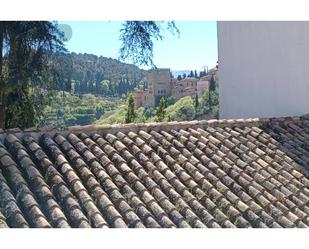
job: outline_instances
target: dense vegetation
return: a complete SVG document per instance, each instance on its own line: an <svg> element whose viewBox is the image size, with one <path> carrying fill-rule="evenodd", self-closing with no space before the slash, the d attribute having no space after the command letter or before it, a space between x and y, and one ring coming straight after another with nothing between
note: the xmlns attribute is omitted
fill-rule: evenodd
<svg viewBox="0 0 309 249"><path fill-rule="evenodd" d="M95 96L91 94L86 94L78 96L68 92L64 92L52 95L52 99L46 107L43 114L40 118L40 126L55 127L61 127L77 125L86 125L94 123L97 120L103 115L118 108L118 105L124 104L124 101L120 99L117 100L110 98L103 97L105 98Z"/></svg>
<svg viewBox="0 0 309 249"><path fill-rule="evenodd" d="M59 89L66 91L71 90L78 94L83 94L88 93L105 96L121 96L131 91L136 87L145 88L145 71L140 69L134 65L123 63L114 59L101 56L99 57L92 54L78 54L74 53L66 54L55 54L51 59L52 63L51 72L60 72L61 83L58 85Z"/></svg>
<svg viewBox="0 0 309 249"><path fill-rule="evenodd" d="M49 66L47 56L54 53L64 52L65 50L63 43L64 38L62 33L57 28L56 23L43 21L11 21L7 22L1 21L0 24L0 98L3 98L3 104L1 108L5 106L5 127L29 127L38 125L38 119L46 102L42 100L49 94L49 90L53 85L52 76L48 74ZM1 122L0 127L4 126Z"/></svg>
<svg viewBox="0 0 309 249"><path fill-rule="evenodd" d="M189 96L181 98L177 102L173 102L174 98L172 96L165 101L160 101L161 103L159 106L154 108L152 107L147 108L143 107L138 108L135 112L134 120L132 122L140 123L147 122L170 121L180 121L209 118L218 118L219 112L219 104L218 91L217 90L213 91L205 91L203 95L199 99L193 98ZM124 104L118 107L117 110L109 112L102 116L102 118L95 122L98 124L107 124L122 123L126 123L126 115L128 112L128 106L125 102ZM165 105L169 105L165 108L164 107ZM196 102L197 99L198 105Z"/></svg>

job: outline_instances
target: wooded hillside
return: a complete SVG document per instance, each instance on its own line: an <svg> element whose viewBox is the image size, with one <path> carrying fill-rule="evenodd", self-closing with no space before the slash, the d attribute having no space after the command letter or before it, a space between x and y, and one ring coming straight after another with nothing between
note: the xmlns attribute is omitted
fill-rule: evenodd
<svg viewBox="0 0 309 249"><path fill-rule="evenodd" d="M137 66L130 64L123 63L115 59L99 56L101 57L91 54L82 54L70 53L68 54L56 54L51 60L52 67L50 69L52 73L56 72L61 74L61 81L59 81L59 88L66 91L71 90L78 94L85 93L89 93L106 96L121 96L137 87L141 88L146 87L146 71L138 68ZM54 74L56 80L58 76Z"/></svg>

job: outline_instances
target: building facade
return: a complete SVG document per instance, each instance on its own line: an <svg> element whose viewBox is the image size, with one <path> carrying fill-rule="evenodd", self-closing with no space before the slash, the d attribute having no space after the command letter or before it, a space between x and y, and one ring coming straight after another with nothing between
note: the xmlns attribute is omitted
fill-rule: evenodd
<svg viewBox="0 0 309 249"><path fill-rule="evenodd" d="M179 81L176 79L171 77L170 69L155 69L149 70L147 72L148 90L143 91L141 90L137 90L133 92L133 95L135 103L135 107L138 108L142 106L147 107L152 107L157 105L162 97L166 98L171 96L175 96L176 100L178 100L183 97L188 96L195 97L197 93L197 85L198 79L194 78L188 77Z"/></svg>
<svg viewBox="0 0 309 249"><path fill-rule="evenodd" d="M167 97L171 95L171 84L170 69L162 68L164 69L152 69L147 71L147 75L148 89L149 93L153 95L154 105L163 97Z"/></svg>
<svg viewBox="0 0 309 249"><path fill-rule="evenodd" d="M154 105L154 98L153 93L152 95L149 91L143 90L137 90L132 93L134 100L135 107L138 108L142 106L146 107L150 107Z"/></svg>
<svg viewBox="0 0 309 249"><path fill-rule="evenodd" d="M172 96L175 96L177 100L183 97L187 96L196 97L197 91L197 83L198 79L189 77L178 81L177 81L172 89Z"/></svg>
<svg viewBox="0 0 309 249"><path fill-rule="evenodd" d="M207 76L202 77L200 80L197 81L197 93L198 97L201 97L206 90L209 90L209 81Z"/></svg>
<svg viewBox="0 0 309 249"><path fill-rule="evenodd" d="M309 82L308 78L309 66L309 22L290 21L243 21L239 22L227 21L218 21L218 51L220 70L219 74L220 80L220 118L242 118L265 117L275 117L301 115L309 113Z"/></svg>

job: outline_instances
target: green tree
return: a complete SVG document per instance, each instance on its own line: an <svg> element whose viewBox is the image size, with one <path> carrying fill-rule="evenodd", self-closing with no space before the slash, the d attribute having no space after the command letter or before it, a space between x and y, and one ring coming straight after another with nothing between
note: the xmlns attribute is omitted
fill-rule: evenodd
<svg viewBox="0 0 309 249"><path fill-rule="evenodd" d="M209 100L209 92L210 91L206 90L201 97L201 103L200 107L201 111L203 114L207 114L209 112L210 108L209 103L210 105Z"/></svg>
<svg viewBox="0 0 309 249"><path fill-rule="evenodd" d="M182 80L182 76L180 75L178 75L177 78L178 81Z"/></svg>
<svg viewBox="0 0 309 249"><path fill-rule="evenodd" d="M195 102L195 108L196 114L198 112L199 104L198 96L196 93Z"/></svg>
<svg viewBox="0 0 309 249"><path fill-rule="evenodd" d="M191 96L186 96L177 101L174 105L168 106L166 109L166 115L169 119L171 121L176 121L193 120L195 116L195 113L194 102Z"/></svg>
<svg viewBox="0 0 309 249"><path fill-rule="evenodd" d="M164 120L166 113L166 109L165 111L166 105L165 100L166 99L162 98L161 97L159 107L157 108L156 113L156 119L158 122L162 122Z"/></svg>
<svg viewBox="0 0 309 249"><path fill-rule="evenodd" d="M125 118L125 123L130 123L134 122L134 120L136 116L134 108L135 108L134 105L134 99L132 94L129 94L128 101L127 112Z"/></svg>
<svg viewBox="0 0 309 249"><path fill-rule="evenodd" d="M174 96L170 96L166 98L166 106L169 106L175 104L176 100L176 97Z"/></svg>
<svg viewBox="0 0 309 249"><path fill-rule="evenodd" d="M197 78L198 78L197 71L195 69L194 73L194 77Z"/></svg>
<svg viewBox="0 0 309 249"><path fill-rule="evenodd" d="M107 96L109 92L109 87L110 81L108 80L104 80L102 81L101 82L102 92L104 96Z"/></svg>
<svg viewBox="0 0 309 249"><path fill-rule="evenodd" d="M5 117L5 128L16 127L24 128L36 126L44 108L45 104L44 97L49 94L48 90L53 86L51 75L47 73L48 65L47 58L49 54L56 51L61 52L65 51L63 43L64 39L63 34L59 31L56 23L44 21L12 21L6 22L2 21L0 24L0 95L4 95Z"/></svg>
<svg viewBox="0 0 309 249"><path fill-rule="evenodd" d="M190 77L194 77L194 74L192 70L191 69L189 76Z"/></svg>
<svg viewBox="0 0 309 249"><path fill-rule="evenodd" d="M209 106L211 111L212 109L215 104L213 99L214 95L215 94L211 94L216 91L216 82L213 75L212 75L209 85Z"/></svg>
<svg viewBox="0 0 309 249"><path fill-rule="evenodd" d="M216 91L216 82L213 75L212 75L209 86L209 91Z"/></svg>

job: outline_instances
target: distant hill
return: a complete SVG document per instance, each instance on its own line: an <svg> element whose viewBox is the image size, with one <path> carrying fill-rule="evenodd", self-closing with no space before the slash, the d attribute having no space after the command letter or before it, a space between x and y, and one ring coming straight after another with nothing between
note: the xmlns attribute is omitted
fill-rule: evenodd
<svg viewBox="0 0 309 249"><path fill-rule="evenodd" d="M63 90L68 90L72 87L76 93L90 93L111 96L121 95L133 90L136 87L140 85L142 86L146 80L146 71L141 69L134 65L121 62L115 59L90 54L70 53L68 54L58 54L51 59L51 63L53 66L51 69L51 73L60 71L62 75L61 79L59 83L59 88Z"/></svg>

